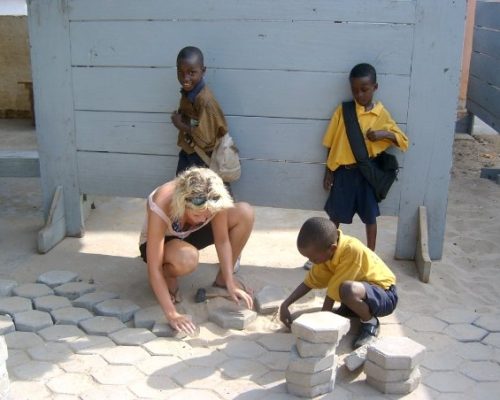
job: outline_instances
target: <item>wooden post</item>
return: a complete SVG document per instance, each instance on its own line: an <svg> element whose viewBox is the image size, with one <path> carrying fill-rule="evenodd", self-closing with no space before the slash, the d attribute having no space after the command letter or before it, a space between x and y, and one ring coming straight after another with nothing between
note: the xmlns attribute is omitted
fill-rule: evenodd
<svg viewBox="0 0 500 400"><path fill-rule="evenodd" d="M414 259L416 249L418 222L418 207L424 205L427 209L429 228L429 250L431 259L441 259L445 227L448 192L452 162L452 149L460 73L460 59L462 50L465 14L465 0L450 1L416 0L416 20L414 40L407 129L410 140L410 147L405 159L405 163L401 178L402 184L396 250L396 258Z"/></svg>
<svg viewBox="0 0 500 400"><path fill-rule="evenodd" d="M72 80L69 31L66 0L28 0L28 14L36 119L36 129L39 152L41 180L44 212L47 220L53 196L58 186L62 186L64 190L64 203L66 226L66 235L71 236L81 236L84 230L80 204L80 194L77 167Z"/></svg>

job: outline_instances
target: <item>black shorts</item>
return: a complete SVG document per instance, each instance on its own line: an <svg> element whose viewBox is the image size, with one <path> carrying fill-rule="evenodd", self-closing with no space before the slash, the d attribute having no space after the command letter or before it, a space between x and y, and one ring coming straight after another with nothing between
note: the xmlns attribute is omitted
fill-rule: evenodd
<svg viewBox="0 0 500 400"><path fill-rule="evenodd" d="M200 229L192 233L187 237L183 239L180 239L174 236L165 236L165 243L169 241L174 239L181 240L192 245L200 250L210 245L214 244L214 241L211 223L209 223ZM139 246L140 254L143 261L147 263L147 241Z"/></svg>
<svg viewBox="0 0 500 400"><path fill-rule="evenodd" d="M398 300L397 290L395 285L392 285L386 290L377 285L371 284L367 282L362 282L365 288L366 294L366 298L364 301L368 306L370 310L371 315L377 317L381 317L386 316L392 313L396 307Z"/></svg>

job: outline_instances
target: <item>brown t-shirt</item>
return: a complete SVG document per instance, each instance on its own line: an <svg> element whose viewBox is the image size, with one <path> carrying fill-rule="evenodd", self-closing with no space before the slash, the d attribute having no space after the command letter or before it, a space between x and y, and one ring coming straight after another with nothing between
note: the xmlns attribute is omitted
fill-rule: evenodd
<svg viewBox="0 0 500 400"><path fill-rule="evenodd" d="M183 117L183 121L191 126L192 137L197 146L209 153L213 150L217 139L225 135L228 131L227 124L223 113L218 103L210 89L205 85L196 97L192 104L183 92L180 102L179 111ZM194 153L194 149L184 140L184 132L179 131L178 140L177 144L188 154Z"/></svg>

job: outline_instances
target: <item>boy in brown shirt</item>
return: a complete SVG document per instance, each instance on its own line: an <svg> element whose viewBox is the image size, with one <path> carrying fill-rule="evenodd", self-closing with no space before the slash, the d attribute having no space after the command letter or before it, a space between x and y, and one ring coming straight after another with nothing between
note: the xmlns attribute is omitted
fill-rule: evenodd
<svg viewBox="0 0 500 400"><path fill-rule="evenodd" d="M228 131L227 124L223 113L213 94L204 81L205 68L202 51L196 47L188 46L180 51L177 58L177 76L182 88L179 110L173 113L171 118L174 125L179 131L177 145L181 147L176 175L192 166L208 167L194 150L193 145L199 146L209 157L214 149L217 139L225 135Z"/></svg>

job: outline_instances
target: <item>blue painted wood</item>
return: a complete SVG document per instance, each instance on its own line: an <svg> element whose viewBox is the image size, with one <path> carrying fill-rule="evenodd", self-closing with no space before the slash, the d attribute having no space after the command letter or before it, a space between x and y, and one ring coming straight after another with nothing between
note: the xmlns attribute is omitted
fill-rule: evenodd
<svg viewBox="0 0 500 400"><path fill-rule="evenodd" d="M38 251L43 254L46 253L66 237L66 214L64 206L64 192L62 186L58 186L55 190L50 209L45 226L38 232Z"/></svg>
<svg viewBox="0 0 500 400"><path fill-rule="evenodd" d="M500 30L500 2L496 1L480 1L480 0L476 2L476 11L474 23L477 26L492 29Z"/></svg>
<svg viewBox="0 0 500 400"><path fill-rule="evenodd" d="M500 132L500 115L494 115L490 110L486 109L473 101L469 98L467 98L466 105L467 110L474 115L479 117L480 119L498 132Z"/></svg>
<svg viewBox="0 0 500 400"><path fill-rule="evenodd" d="M500 31L495 31L476 27L474 30L473 39L473 51L483 53L495 58L498 59L500 58Z"/></svg>
<svg viewBox="0 0 500 400"><path fill-rule="evenodd" d="M471 58L470 70L470 74L476 78L489 84L500 88L500 58L494 58L488 55L481 53L473 52Z"/></svg>
<svg viewBox="0 0 500 400"><path fill-rule="evenodd" d="M479 79L474 76L470 76L468 84L468 97L473 101L484 108L490 111L493 115L500 116L500 88L489 84Z"/></svg>

